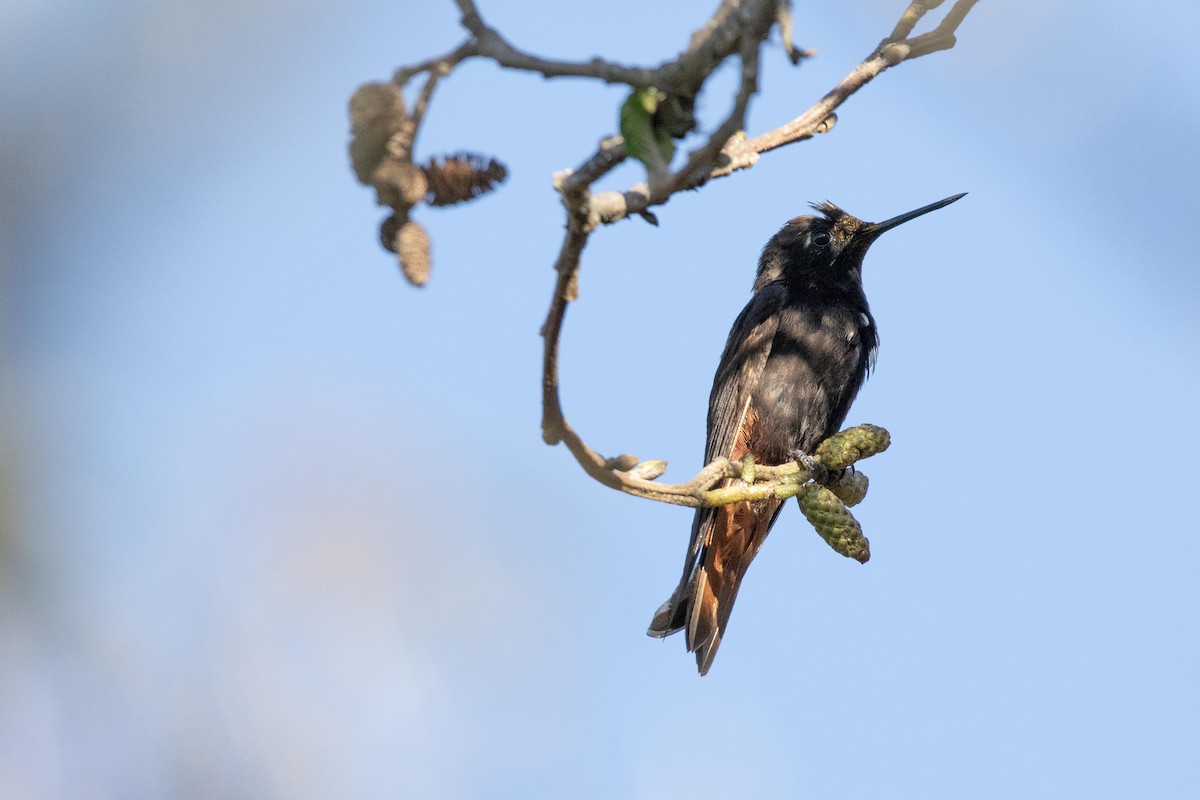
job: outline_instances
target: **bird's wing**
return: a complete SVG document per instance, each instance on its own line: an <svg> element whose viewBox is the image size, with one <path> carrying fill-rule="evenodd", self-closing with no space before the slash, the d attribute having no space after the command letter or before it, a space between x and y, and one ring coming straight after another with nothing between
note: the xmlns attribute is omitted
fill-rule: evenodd
<svg viewBox="0 0 1200 800"><path fill-rule="evenodd" d="M695 567L686 636L689 650L695 651L700 674L706 674L715 656L731 612L743 575L760 547L782 504L778 500L754 504L739 502L716 508L699 509L694 520L691 544ZM751 400L772 348L779 322L779 314L788 296L782 284L771 284L758 293L735 322L714 381L710 405L706 462L720 456L739 461L750 452L757 418Z"/></svg>
<svg viewBox="0 0 1200 800"><path fill-rule="evenodd" d="M779 312L787 301L787 290L781 283L768 285L756 293L735 321L728 338L714 381L710 397L705 462L709 463L719 456L732 457L738 436L745 434L743 428L752 393L759 380L769 355L779 322Z"/></svg>
<svg viewBox="0 0 1200 800"><path fill-rule="evenodd" d="M735 321L730 333L715 376L710 398L705 463L711 463L716 457L741 458L745 452L734 455L740 441L743 447L754 421L750 409L750 401L768 358L779 322L779 313L787 299L786 288L780 284L770 284L754 295ZM694 522L683 578L685 583L696 566L701 548L706 544L717 508L698 509Z"/></svg>
<svg viewBox="0 0 1200 800"><path fill-rule="evenodd" d="M782 506L782 500L772 499L756 503L738 502L717 508L711 524L710 542L701 549L692 587L686 634L688 649L696 653L697 665L701 676L708 672L722 640L740 585L751 562L762 545Z"/></svg>
<svg viewBox="0 0 1200 800"><path fill-rule="evenodd" d="M681 582L669 600L657 612L648 632L651 636L665 636L687 626L688 650L696 650L701 672L706 672L718 645L744 570L757 550L779 508L751 507L747 503L738 503L723 507L697 509ZM747 436L755 423L750 401L769 355L778 324L778 314L788 298L783 285L771 284L758 291L735 321L715 376L710 401L705 463L719 456L738 459L745 455Z"/></svg>

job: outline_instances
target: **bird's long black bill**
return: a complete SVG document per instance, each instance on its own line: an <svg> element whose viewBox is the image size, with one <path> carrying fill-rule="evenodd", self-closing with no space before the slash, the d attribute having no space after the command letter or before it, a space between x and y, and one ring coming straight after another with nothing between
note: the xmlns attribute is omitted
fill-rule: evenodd
<svg viewBox="0 0 1200 800"><path fill-rule="evenodd" d="M894 217L885 221L868 225L863 232L875 236L920 216L944 207L964 197L967 193L960 193L912 211Z"/></svg>

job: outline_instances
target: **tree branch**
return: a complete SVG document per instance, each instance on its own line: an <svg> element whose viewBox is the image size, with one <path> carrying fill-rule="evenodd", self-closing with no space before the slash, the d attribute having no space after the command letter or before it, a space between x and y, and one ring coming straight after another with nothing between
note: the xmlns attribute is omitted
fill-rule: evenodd
<svg viewBox="0 0 1200 800"><path fill-rule="evenodd" d="M468 40L449 53L398 69L393 75L392 82L398 87L403 88L413 76L423 73L438 73L442 75L447 74L462 61L470 57L480 55L474 41Z"/></svg>
<svg viewBox="0 0 1200 800"><path fill-rule="evenodd" d="M555 176L569 215L568 232L556 267L559 273L547 320L541 332L545 340L543 372L543 437L548 444L564 442L584 469L599 482L629 494L688 506L697 498L695 483L705 471L686 484L658 485L629 475L620 469L622 459L606 459L586 445L565 420L558 391L558 343L567 303L577 299L577 279L583 247L593 226L614 222L632 213L647 214L650 206L665 203L672 194L753 165L760 154L831 129L837 108L880 73L907 60L953 46L955 30L977 0L959 0L937 29L913 40L884 40L873 53L799 118L751 140L735 133L743 126L747 104L756 89L758 70L758 47L771 28L745 30L741 46L742 77L732 113L703 146L690 154L686 164L653 193L641 185L623 193L590 194L589 186L619 162L618 146L613 139L605 140L598 152L575 172ZM908 35L924 13L943 1L913 2L893 32L893 37ZM703 504L714 504L717 495L700 495Z"/></svg>
<svg viewBox="0 0 1200 800"><path fill-rule="evenodd" d="M761 37L746 36L743 40L740 56L741 74L739 89L730 114L703 146L691 152L686 163L675 175L664 195L653 194L648 200L651 205L663 203L675 192L697 187L707 181L713 172L713 166L726 143L739 131L743 129L750 99L757 91L757 84L761 41L766 38L770 26L761 33Z"/></svg>
<svg viewBox="0 0 1200 800"><path fill-rule="evenodd" d="M438 82L468 57L485 57L504 67L538 73L546 77L581 77L659 91L682 98L694 98L713 71L727 58L737 54L742 72L729 115L701 145L689 153L680 169L651 177L650 185L638 184L625 191L592 192L592 186L628 156L621 136L604 138L595 153L575 169L556 174L554 182L567 213L566 232L555 266L557 280L543 327L543 439L549 444L564 443L587 473L605 485L633 495L685 506L717 505L742 499L791 496L810 476L797 463L751 470L719 458L685 484L657 484L652 481L666 469L665 461L640 461L629 454L607 459L587 445L568 423L562 408L559 389L559 344L567 306L578 297L578 276L583 250L595 229L637 213L656 223L650 208L667 202L673 194L756 165L761 154L831 130L839 106L882 72L908 60L953 47L957 29L978 0L957 0L940 24L926 34L909 38L925 14L943 4L944 0L912 0L888 38L824 96L794 120L750 139L743 132L747 110L758 86L760 47L778 24L793 64L810 54L791 45L791 18L787 3L776 0L722 0L706 24L692 35L687 48L674 59L653 68L624 66L597 57L585 62L550 61L521 51L485 23L473 0L455 0L469 38L450 53L397 70L392 81L402 89L415 75L428 74L410 119L410 136L414 137ZM715 485L740 476L742 483L713 489Z"/></svg>
<svg viewBox="0 0 1200 800"><path fill-rule="evenodd" d="M488 57L503 67L539 73L546 77L584 77L636 87L654 86L671 93L690 96L695 94L703 82L717 65L737 49L746 17L758 17L767 10L774 14L775 4L769 0L724 0L704 27L694 33L687 49L675 59L652 68L624 66L597 57L585 62L570 62L545 59L519 50L484 22L473 0L455 0L461 12L461 23L473 37L475 54Z"/></svg>

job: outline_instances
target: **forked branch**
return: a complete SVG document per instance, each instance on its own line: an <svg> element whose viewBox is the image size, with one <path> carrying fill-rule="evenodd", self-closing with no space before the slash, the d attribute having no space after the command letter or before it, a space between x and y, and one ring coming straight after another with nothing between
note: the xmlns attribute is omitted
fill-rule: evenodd
<svg viewBox="0 0 1200 800"><path fill-rule="evenodd" d="M653 91L689 106L708 78L728 58L737 57L741 74L728 117L675 169L650 170L650 180L627 189L593 192L592 187L628 156L623 138L610 135L579 167L556 174L554 181L567 214L566 232L555 264L556 278L551 304L543 327L543 439L549 444L564 443L587 473L602 484L635 496L686 506L708 506L763 496L792 496L811 476L797 463L758 468L717 459L684 484L661 484L654 481L667 467L664 461L641 461L627 454L608 459L587 445L565 419L559 391L559 346L567 305L578 297L578 273L587 239L598 228L636 214L657 223L651 209L668 201L672 195L755 165L761 154L833 129L837 108L879 74L906 61L955 46L957 29L978 0L957 0L935 28L919 36L912 35L920 20L945 0L912 0L889 36L841 81L797 118L750 139L743 133L749 102L758 89L761 45L778 25L789 57L795 64L812 54L791 42L791 14L787 3L776 0L722 0L706 24L693 34L686 49L674 59L654 67L622 65L600 58L577 62L545 59L519 49L484 21L473 0L456 0L468 39L447 54L399 69L392 79L397 91L418 75L427 76L409 116L403 112L403 99L394 101L404 122L401 135L393 137L389 157L411 161L412 145L438 82L469 58L486 58L503 67L554 77L581 77Z"/></svg>
<svg viewBox="0 0 1200 800"><path fill-rule="evenodd" d="M796 119L749 140L731 124L744 119L745 106L757 86L757 41L751 55L747 42L742 49L742 77L733 113L704 146L692 153L684 167L676 172L660 193L640 184L627 191L592 194L589 187L625 157L618 136L603 141L598 151L575 171L557 174L556 182L568 214L568 231L556 265L558 277L543 332L544 342L543 381L543 438L548 444L564 443L589 475L608 486L630 494L678 504L715 505L714 498L698 496L697 491L729 476L730 466L723 459L710 464L688 482L674 485L656 484L628 471L638 460L630 456L607 459L588 446L569 424L562 411L558 378L559 340L567 304L576 299L581 256L588 237L597 225L612 223L633 213L647 214L651 206L665 203L672 194L755 165L760 154L832 129L836 109L881 72L906 61L953 46L956 28L978 0L958 0L942 23L933 31L913 39L906 38L925 12L941 4L942 0L912 3L893 33L835 87ZM792 475L802 470L797 464L790 464Z"/></svg>

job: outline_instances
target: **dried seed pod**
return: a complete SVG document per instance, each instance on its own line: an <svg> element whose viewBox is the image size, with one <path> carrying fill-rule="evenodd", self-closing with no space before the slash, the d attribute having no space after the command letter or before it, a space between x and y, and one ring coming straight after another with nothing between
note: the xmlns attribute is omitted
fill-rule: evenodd
<svg viewBox="0 0 1200 800"><path fill-rule="evenodd" d="M459 153L439 158L435 157L422 167L429 187L425 202L434 206L444 206L467 201L491 191L507 177L507 170L501 162L478 154Z"/></svg>
<svg viewBox="0 0 1200 800"><path fill-rule="evenodd" d="M421 200L427 193L428 185L424 172L412 163L396 160L389 157L384 159L373 173L371 182L376 188L378 203L396 209L409 208Z"/></svg>
<svg viewBox="0 0 1200 800"><path fill-rule="evenodd" d="M853 470L848 470L840 478L827 484L828 488L848 507L852 507L858 504L865 498L869 484L867 476L860 472Z"/></svg>
<svg viewBox="0 0 1200 800"><path fill-rule="evenodd" d="M431 249L428 234L420 224L412 220L407 220L399 229L395 238L395 249L405 276L413 285L422 286L428 281L431 264Z"/></svg>
<svg viewBox="0 0 1200 800"><path fill-rule="evenodd" d="M397 239L400 229L408 222L407 213L403 214L398 213L390 216L383 221L380 226L380 242L385 249L393 253L397 253Z"/></svg>
<svg viewBox="0 0 1200 800"><path fill-rule="evenodd" d="M797 496L800 507L805 516L825 541L837 552L865 564L870 559L869 542L863 534L860 525L843 503L832 491L821 485L809 483L803 486Z"/></svg>
<svg viewBox="0 0 1200 800"><path fill-rule="evenodd" d="M884 451L890 444L890 433L881 427L867 424L863 424L845 430L831 436L819 445L815 455L831 471L844 469L859 460Z"/></svg>
<svg viewBox="0 0 1200 800"><path fill-rule="evenodd" d="M349 111L352 138L348 147L353 168L359 181L364 184L370 184L373 174L387 153L389 141L406 126L409 120L403 98L398 88L391 83L369 83L361 86L356 90L349 103Z"/></svg>

